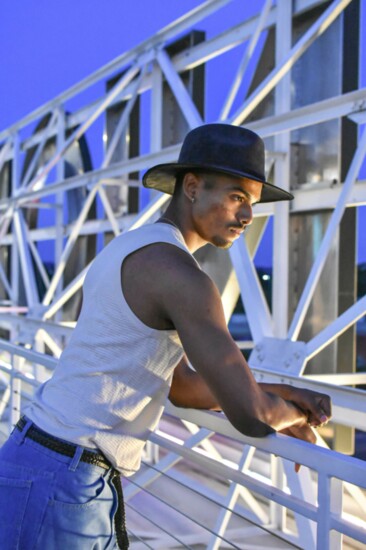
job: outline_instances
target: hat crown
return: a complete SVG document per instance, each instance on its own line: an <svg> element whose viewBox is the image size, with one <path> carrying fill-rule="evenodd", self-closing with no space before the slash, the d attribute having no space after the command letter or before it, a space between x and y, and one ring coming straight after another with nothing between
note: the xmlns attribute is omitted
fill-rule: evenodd
<svg viewBox="0 0 366 550"><path fill-rule="evenodd" d="M179 173L198 170L222 173L235 177L251 179L262 183L260 202L269 202L281 200L292 200L293 194L270 183L265 180L265 150L263 140L255 133L245 128L222 123L214 123L197 127L188 133L183 143L179 157L178 162L159 164L146 171L143 177L143 185L149 188L156 189L169 194L173 194L175 186L176 178Z"/></svg>
<svg viewBox="0 0 366 550"><path fill-rule="evenodd" d="M208 168L210 167L214 170L236 172L250 178L265 182L264 165L264 144L261 138L253 132L247 129L241 127L224 124L208 124L196 128L188 133L183 143L179 158L178 163L187 165L191 164Z"/></svg>

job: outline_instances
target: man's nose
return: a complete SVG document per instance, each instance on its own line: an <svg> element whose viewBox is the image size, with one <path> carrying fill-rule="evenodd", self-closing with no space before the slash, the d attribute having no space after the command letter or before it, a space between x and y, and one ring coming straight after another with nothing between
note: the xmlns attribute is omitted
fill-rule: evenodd
<svg viewBox="0 0 366 550"><path fill-rule="evenodd" d="M240 222L242 226L250 225L252 223L253 219L253 213L252 206L248 203L243 203L238 213L238 219Z"/></svg>

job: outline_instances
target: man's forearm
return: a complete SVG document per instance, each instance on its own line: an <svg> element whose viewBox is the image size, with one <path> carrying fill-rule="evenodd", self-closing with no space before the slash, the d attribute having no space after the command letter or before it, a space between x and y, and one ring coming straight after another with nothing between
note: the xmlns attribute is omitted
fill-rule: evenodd
<svg viewBox="0 0 366 550"><path fill-rule="evenodd" d="M169 396L170 401L176 406L186 408L191 408L211 410L221 410L220 406L216 398L211 391L202 376L188 366L186 359L183 359L175 370Z"/></svg>

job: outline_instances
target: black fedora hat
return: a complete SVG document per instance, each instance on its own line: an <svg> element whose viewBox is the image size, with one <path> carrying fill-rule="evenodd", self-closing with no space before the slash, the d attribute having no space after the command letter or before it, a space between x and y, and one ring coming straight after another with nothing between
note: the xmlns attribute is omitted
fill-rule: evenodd
<svg viewBox="0 0 366 550"><path fill-rule="evenodd" d="M143 186L173 195L177 173L197 170L223 173L235 177L245 177L259 182L263 184L260 202L270 202L284 200L290 200L294 198L292 194L266 181L264 171L264 142L256 133L239 126L215 123L200 126L189 132L186 136L181 149L178 162L157 165L149 169L143 176Z"/></svg>

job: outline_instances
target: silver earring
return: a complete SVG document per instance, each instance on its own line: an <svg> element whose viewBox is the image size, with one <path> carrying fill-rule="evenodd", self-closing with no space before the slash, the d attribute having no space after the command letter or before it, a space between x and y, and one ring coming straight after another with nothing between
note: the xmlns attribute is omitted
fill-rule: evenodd
<svg viewBox="0 0 366 550"><path fill-rule="evenodd" d="M195 203L195 197L193 197L192 196L191 201L192 204Z"/></svg>

